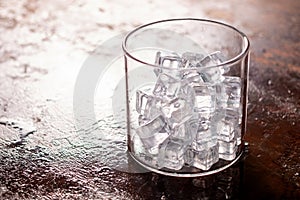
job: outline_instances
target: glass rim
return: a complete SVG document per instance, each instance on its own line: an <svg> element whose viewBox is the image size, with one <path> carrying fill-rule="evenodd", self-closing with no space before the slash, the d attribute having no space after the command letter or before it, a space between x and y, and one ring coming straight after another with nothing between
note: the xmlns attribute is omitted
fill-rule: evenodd
<svg viewBox="0 0 300 200"><path fill-rule="evenodd" d="M170 18L172 19L167 19L155 21L150 23L144 24L137 27L128 33L126 35L122 43L122 47L124 54L125 55L126 55L132 59L142 64L148 65L154 67L159 67L170 70L179 70L172 68L168 67L160 66L150 63L143 61L132 55L127 47L127 42L131 35L132 35L139 30L146 27L157 24L161 23L177 21L197 21L209 23L226 27L238 33L242 38L245 45L241 52L234 57L223 62L219 64L203 67L204 69L209 68L225 66L232 65L239 61L242 58L249 52L250 46L250 42L247 36L242 32L236 28L228 24L221 22L213 20L196 18ZM191 70L196 69L198 68L196 67L192 67ZM178 69L181 70L185 70L183 69Z"/></svg>

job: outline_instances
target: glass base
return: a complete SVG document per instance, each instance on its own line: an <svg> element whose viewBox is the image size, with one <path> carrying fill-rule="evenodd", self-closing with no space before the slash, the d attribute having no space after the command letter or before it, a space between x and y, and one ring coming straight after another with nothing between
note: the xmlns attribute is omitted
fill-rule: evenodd
<svg viewBox="0 0 300 200"><path fill-rule="evenodd" d="M205 171L194 167L189 166L185 166L180 170L176 171L164 168L160 169L158 169L143 162L137 157L134 153L130 152L129 153L133 160L135 161L141 166L150 171L163 175L175 177L200 177L215 174L224 170L228 168L237 162L242 156L244 152L244 145L240 145L239 149L234 160L228 161L220 159L219 161L212 166L210 170Z"/></svg>

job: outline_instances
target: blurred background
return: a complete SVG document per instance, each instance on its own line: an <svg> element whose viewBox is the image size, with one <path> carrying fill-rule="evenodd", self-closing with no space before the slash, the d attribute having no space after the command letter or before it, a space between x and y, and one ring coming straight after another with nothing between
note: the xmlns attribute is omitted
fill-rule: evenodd
<svg viewBox="0 0 300 200"><path fill-rule="evenodd" d="M300 198L300 127L299 123L300 111L300 1L292 0L244 0L210 1L198 0L174 1L144 0L140 1L102 0L51 0L0 0L0 199L295 199ZM160 176L152 173L138 174L128 174L114 170L106 164L107 149L100 145L90 144L80 135L89 133L89 130L97 130L104 133L121 131L122 127L102 121L83 131L76 129L73 117L73 91L77 76L85 60L99 45L118 34L125 33L142 24L158 20L179 17L190 17L210 19L227 23L234 26L245 33L251 41L251 57L249 91L248 128L245 140L249 143L249 151L243 161L221 174L200 179L178 179Z"/></svg>

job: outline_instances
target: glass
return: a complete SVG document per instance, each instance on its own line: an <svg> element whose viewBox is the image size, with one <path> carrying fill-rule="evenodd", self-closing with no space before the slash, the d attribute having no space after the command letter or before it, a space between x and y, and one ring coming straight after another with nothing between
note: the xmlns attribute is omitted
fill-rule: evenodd
<svg viewBox="0 0 300 200"><path fill-rule="evenodd" d="M147 169L165 175L181 177L192 177L203 176L216 173L225 169L237 162L243 153L244 145L243 139L246 129L247 107L247 95L249 56L249 40L243 33L231 26L215 21L199 19L185 18L158 21L141 26L128 33L123 42L123 49L125 57L126 91L128 150L131 156L141 165Z"/></svg>

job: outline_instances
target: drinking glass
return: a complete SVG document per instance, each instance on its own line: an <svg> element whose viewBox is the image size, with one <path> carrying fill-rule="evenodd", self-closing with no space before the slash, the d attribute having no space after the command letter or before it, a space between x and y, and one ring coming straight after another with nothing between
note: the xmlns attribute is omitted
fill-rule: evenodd
<svg viewBox="0 0 300 200"><path fill-rule="evenodd" d="M219 22L210 20L189 18L181 18L158 21L141 26L128 33L123 42L123 47L125 62L127 125L127 140L128 150L133 159L148 170L166 175L180 177L192 177L203 176L216 173L229 167L239 160L243 152L244 146L244 136L246 131L247 109L247 93L250 43L246 35L232 26Z"/></svg>

